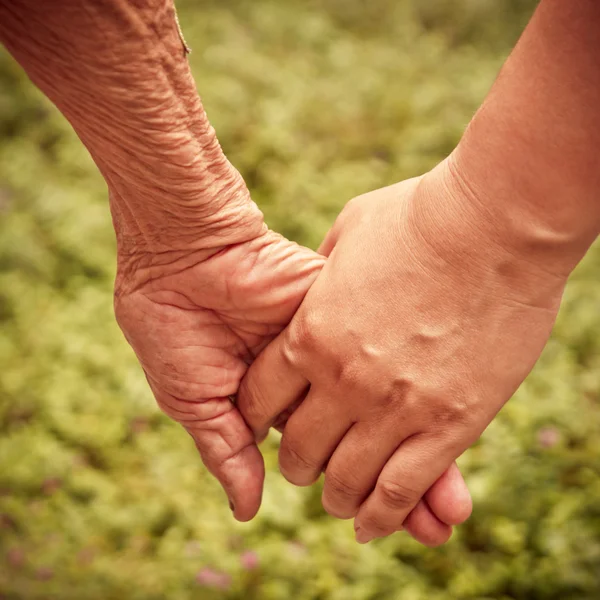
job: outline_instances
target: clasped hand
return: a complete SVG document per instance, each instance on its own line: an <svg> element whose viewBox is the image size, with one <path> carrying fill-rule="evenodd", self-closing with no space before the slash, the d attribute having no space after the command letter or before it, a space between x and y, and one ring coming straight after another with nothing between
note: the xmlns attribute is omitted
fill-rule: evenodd
<svg viewBox="0 0 600 600"><path fill-rule="evenodd" d="M401 529L427 491L477 438L530 371L549 337L565 282L563 277L553 277L502 246L501 237L445 162L429 174L357 198L347 205L319 250L328 259L290 324L258 357L242 382L238 404L243 417L259 437L287 407L299 405L284 427L279 456L281 473L295 485L310 485L325 471L323 506L333 517L354 518L357 541L365 542ZM434 497L430 504L447 524L444 508ZM464 500L465 513L457 510L455 523L468 516L469 502Z"/></svg>
<svg viewBox="0 0 600 600"><path fill-rule="evenodd" d="M462 522L471 512L470 496L454 460L473 443L532 367L548 338L565 281L533 274L531 266L482 236L474 214L465 209L445 183L442 166L433 173L359 197L347 205L317 255L262 227L254 237L221 247L172 257L138 256L116 293L116 312L119 323L136 352L160 407L189 431L207 467L223 485L238 520L252 519L260 505L265 466L255 441L287 414L280 450L280 471L295 485L309 485L325 472L323 506L333 517L354 518L357 538L361 543L403 528L424 544L437 545L449 539L452 525ZM228 398L239 390L236 405Z"/></svg>

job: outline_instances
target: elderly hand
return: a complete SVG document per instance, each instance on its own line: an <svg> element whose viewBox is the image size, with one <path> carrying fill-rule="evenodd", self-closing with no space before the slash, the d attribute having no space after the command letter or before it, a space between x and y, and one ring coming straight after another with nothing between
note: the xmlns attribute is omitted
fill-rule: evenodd
<svg viewBox="0 0 600 600"><path fill-rule="evenodd" d="M247 242L199 252L178 253L172 257L148 255L121 262L126 264L118 278L115 293L115 310L118 322L137 355L160 407L164 412L183 425L194 440L206 466L221 482L234 508L234 514L240 521L253 517L260 504L263 481L263 462L253 436L229 397L237 392L240 380L257 353L285 326L296 310L324 261L322 257L285 239L269 230Z"/></svg>

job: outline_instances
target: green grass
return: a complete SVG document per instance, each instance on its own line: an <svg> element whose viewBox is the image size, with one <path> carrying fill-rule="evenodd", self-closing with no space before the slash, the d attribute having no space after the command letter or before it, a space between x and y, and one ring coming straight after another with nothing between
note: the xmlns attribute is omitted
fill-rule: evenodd
<svg viewBox="0 0 600 600"><path fill-rule="evenodd" d="M351 523L332 520L320 507L320 488L294 489L277 474L275 434L264 444L268 469L264 504L256 520L244 525L233 522L223 493L204 471L188 436L156 409L140 369L113 320L111 292L115 249L103 181L71 129L4 53L0 56L0 598L71 599L417 600L591 600L600 597L600 252L596 246L571 278L555 333L539 364L513 400L461 463L476 502L473 517L442 550L425 550L402 534L361 548L354 543ZM521 29L534 3L484 0L416 0L228 1L182 1L180 15L198 87L225 151L244 176L272 228L315 248L345 202L354 195L424 172L451 151ZM248 570L251 560L256 552L259 566Z"/></svg>

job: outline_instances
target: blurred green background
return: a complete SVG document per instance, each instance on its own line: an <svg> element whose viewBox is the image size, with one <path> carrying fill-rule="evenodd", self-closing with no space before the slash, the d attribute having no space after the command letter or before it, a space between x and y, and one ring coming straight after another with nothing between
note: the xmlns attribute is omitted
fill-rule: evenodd
<svg viewBox="0 0 600 600"><path fill-rule="evenodd" d="M329 600L600 599L600 247L594 248L572 277L554 335L535 371L477 445L460 461L475 501L474 515L443 549L423 549L402 533L362 548L353 542L352 523L334 521L320 507L320 488L294 489L276 471L276 434L264 444L268 466L264 504L257 519L247 525L233 522L223 493L203 469L188 435L157 411L141 371L113 320L111 294L115 252L104 184L86 152L64 120L31 84L6 53L0 53L0 588L1 598ZM514 0L285 0L181 0L179 17L192 52L189 58L208 112L228 156L241 171L272 228L315 248L344 203L354 195L424 172L451 151L534 8L534 3Z"/></svg>

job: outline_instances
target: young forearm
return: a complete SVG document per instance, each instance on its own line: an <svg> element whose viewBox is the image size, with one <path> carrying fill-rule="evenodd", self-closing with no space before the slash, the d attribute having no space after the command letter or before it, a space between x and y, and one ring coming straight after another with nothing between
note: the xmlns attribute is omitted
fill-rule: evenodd
<svg viewBox="0 0 600 600"><path fill-rule="evenodd" d="M550 270L567 273L576 265L600 230L600 4L594 0L543 0L518 44L504 66L494 86L449 162L450 167L481 206L503 241Z"/></svg>
<svg viewBox="0 0 600 600"><path fill-rule="evenodd" d="M33 80L69 120L101 170L109 186L112 210L120 246L127 252L203 248L251 237L263 228L261 214L250 199L242 179L223 154L197 94L185 56L186 52L177 24L172 0L133 2L126 0L103 0L87 3L64 0L48 3L31 0L1 0L0 5L0 38Z"/></svg>

